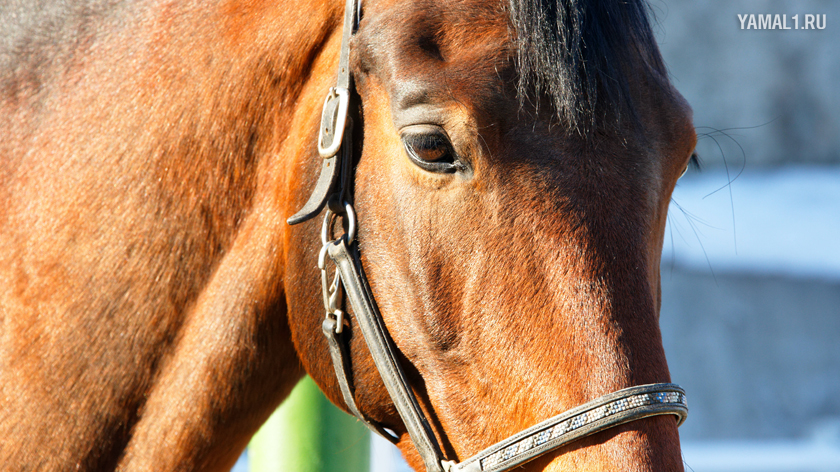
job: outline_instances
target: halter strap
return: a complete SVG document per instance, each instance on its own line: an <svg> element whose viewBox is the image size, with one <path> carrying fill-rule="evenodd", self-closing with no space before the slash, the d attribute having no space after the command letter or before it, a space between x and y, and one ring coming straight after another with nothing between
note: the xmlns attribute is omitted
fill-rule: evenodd
<svg viewBox="0 0 840 472"><path fill-rule="evenodd" d="M546 453L561 447L581 438L592 435L619 425L656 415L676 415L678 427L685 421L688 411L685 393L677 384L659 383L627 388L605 395L583 405L578 406L527 429L491 446L458 464L452 464L448 470L452 472L497 472L509 470Z"/></svg>
<svg viewBox="0 0 840 472"><path fill-rule="evenodd" d="M304 222L318 215L324 207L337 186L340 167L341 153L349 154L344 158L350 160L349 152L352 148L352 133L345 132L347 128L350 101L353 85L349 62L350 54L350 40L358 25L358 15L357 8L362 0L346 0L341 47L335 87L330 88L323 105L318 141L318 149L323 161L318 180L308 200L298 212L287 220L288 224L292 225Z"/></svg>
<svg viewBox="0 0 840 472"><path fill-rule="evenodd" d="M401 367L381 315L378 311L364 275L355 245L348 249L346 235L326 245L327 253L336 266L359 328L364 338L379 373L428 472L500 472L509 470L581 438L630 422L657 415L675 415L678 427L687 419L688 410L685 391L676 384L660 383L631 387L616 391L569 410L522 431L485 449L477 454L459 463L443 459L443 455ZM381 432L381 426L370 423L356 408L351 396L347 406L370 427L392 441L394 437ZM349 392L346 372L338 373L343 392ZM324 330L328 337L335 336L334 332ZM339 372L339 365L335 363L335 370ZM347 365L343 363L341 369L348 369Z"/></svg>
<svg viewBox="0 0 840 472"><path fill-rule="evenodd" d="M324 158L319 177L309 199L300 211L288 219L288 224L298 224L317 216L330 201L322 233L322 247L318 264L322 274L322 287L326 316L321 328L328 340L329 349L339 386L348 409L367 426L395 444L399 438L382 425L370 420L359 409L355 402L348 344L344 330L344 314L337 306L339 291L342 287L382 380L428 472L499 472L508 470L578 439L618 425L650 416L670 414L677 416L679 426L685 419L688 413L684 390L673 384L654 384L628 388L606 395L547 420L489 447L478 454L459 463L444 459L437 441L400 365L398 356L367 283L353 236L355 225L352 206L344 201L349 190L352 170L352 123L348 116L353 84L349 67L350 39L358 24L357 0L346 0L343 32L336 86L330 89L324 103L318 141L319 154ZM332 241L327 237L336 214L348 218L348 233ZM326 256L336 265L336 274L332 284L327 280Z"/></svg>
<svg viewBox="0 0 840 472"><path fill-rule="evenodd" d="M335 263L347 296L353 309L357 325L362 333L381 378L416 448L420 454L428 472L443 472L442 454L428 422L413 393L399 362L395 348L389 338L386 326L373 300L358 257L358 252L349 250L343 237L328 246L328 255Z"/></svg>

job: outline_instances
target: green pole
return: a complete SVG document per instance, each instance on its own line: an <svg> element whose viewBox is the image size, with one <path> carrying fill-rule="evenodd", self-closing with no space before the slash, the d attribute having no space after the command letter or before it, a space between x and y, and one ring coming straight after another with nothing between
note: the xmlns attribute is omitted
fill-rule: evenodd
<svg viewBox="0 0 840 472"><path fill-rule="evenodd" d="M367 472L369 468L369 449L370 437L368 429L353 417L335 407L320 391L314 382L307 376L295 387L290 395L255 435L248 447L249 472Z"/></svg>

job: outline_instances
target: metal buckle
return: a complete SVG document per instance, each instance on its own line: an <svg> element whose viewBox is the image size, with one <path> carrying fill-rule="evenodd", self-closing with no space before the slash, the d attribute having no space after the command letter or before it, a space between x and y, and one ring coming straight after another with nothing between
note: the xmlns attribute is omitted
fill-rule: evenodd
<svg viewBox="0 0 840 472"><path fill-rule="evenodd" d="M335 328L335 333L339 334L343 331L344 317L343 311L338 308L338 299L340 295L341 285L340 273L337 269L330 283L326 265L327 252L330 244L334 244L336 240L331 240L332 227L336 218L346 216L348 225L347 232L339 238L346 238L348 244L352 244L355 237L356 227L355 214L351 205L345 201L344 206L345 213L343 215L335 213L328 207L323 222L321 234L322 246L318 260L318 267L321 272L322 295L326 318L334 317L336 323Z"/></svg>
<svg viewBox="0 0 840 472"><path fill-rule="evenodd" d="M331 87L329 93L325 99L322 111L322 117L318 141L318 150L321 157L326 159L336 155L341 146L346 123L349 104L349 93L347 89L342 87ZM332 125L332 141L325 146L324 141L330 131ZM330 103L337 98L339 100L337 108L331 108ZM335 114L329 112L335 109Z"/></svg>

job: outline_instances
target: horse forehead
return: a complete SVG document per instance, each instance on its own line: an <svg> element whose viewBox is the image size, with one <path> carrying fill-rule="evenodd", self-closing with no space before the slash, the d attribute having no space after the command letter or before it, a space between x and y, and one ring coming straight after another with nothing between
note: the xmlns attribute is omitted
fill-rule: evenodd
<svg viewBox="0 0 840 472"><path fill-rule="evenodd" d="M510 25L509 13L501 0L415 0L410 2L394 0L371 0L365 3L361 21L371 23L371 29L388 35L401 34L408 37L418 34L426 34L447 35L454 39L460 38L465 39L490 34L495 30L507 30Z"/></svg>
<svg viewBox="0 0 840 472"><path fill-rule="evenodd" d="M367 74L376 76L389 88L394 105L401 107L418 100L442 101L454 99L477 98L498 96L505 85L505 77L513 73L510 58L512 44L509 29L509 19L500 1L464 0L401 2L379 1L366 9L362 27L355 41L357 68Z"/></svg>

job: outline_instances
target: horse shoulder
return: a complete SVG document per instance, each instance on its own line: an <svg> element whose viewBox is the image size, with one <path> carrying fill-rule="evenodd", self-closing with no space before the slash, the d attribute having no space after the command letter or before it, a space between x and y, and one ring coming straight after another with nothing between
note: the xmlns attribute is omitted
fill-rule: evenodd
<svg viewBox="0 0 840 472"><path fill-rule="evenodd" d="M84 469L164 470L187 467L207 468L231 464L254 431L302 375L286 321L283 264L288 190L295 168L286 155L301 153L303 134L290 128L295 122L311 123L314 110L293 108L297 95L313 93L307 73L332 35L326 21L275 18L283 5L237 17L241 21L274 21L251 28L234 24L221 11L178 11L121 18L126 25L100 24L90 43L67 54L69 66L59 73L42 75L30 94L19 79L31 64L23 63L12 81L3 82L1 109L12 111L2 129L0 188L0 393L0 437L19 439L0 444L0 463L60 470L78 465ZM290 37L277 22L311 30Z"/></svg>

